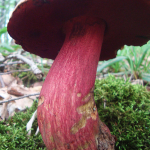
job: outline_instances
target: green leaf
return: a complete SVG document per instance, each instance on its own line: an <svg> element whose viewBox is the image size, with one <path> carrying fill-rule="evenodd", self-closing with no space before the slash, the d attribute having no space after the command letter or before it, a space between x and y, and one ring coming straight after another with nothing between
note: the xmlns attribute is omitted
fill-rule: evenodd
<svg viewBox="0 0 150 150"><path fill-rule="evenodd" d="M19 45L16 44L11 46L14 50L17 50L23 48Z"/></svg>
<svg viewBox="0 0 150 150"><path fill-rule="evenodd" d="M148 82L150 82L150 74L146 73L143 73L141 76L142 79Z"/></svg>
<svg viewBox="0 0 150 150"><path fill-rule="evenodd" d="M9 52L14 52L15 51L9 44L3 43L0 45L0 50L5 50Z"/></svg>
<svg viewBox="0 0 150 150"><path fill-rule="evenodd" d="M5 33L7 32L7 27L3 27L5 28L0 29L0 36Z"/></svg>
<svg viewBox="0 0 150 150"><path fill-rule="evenodd" d="M1 5L0 4L0 8L2 8L6 9L6 7Z"/></svg>
<svg viewBox="0 0 150 150"><path fill-rule="evenodd" d="M136 67L138 62L137 59L137 55L135 54L137 54L135 49L136 48L132 46L134 57L135 61L135 65Z"/></svg>
<svg viewBox="0 0 150 150"><path fill-rule="evenodd" d="M100 72L105 68L115 63L123 60L124 59L129 59L125 56L119 56L113 59L111 59L109 60L104 62L102 65L98 66L97 71L98 72Z"/></svg>
<svg viewBox="0 0 150 150"><path fill-rule="evenodd" d="M146 49L145 49L143 54L142 55L142 56L139 61L136 67L139 68L139 67L142 63L144 59L146 54L148 53L146 52L150 49L148 48Z"/></svg>

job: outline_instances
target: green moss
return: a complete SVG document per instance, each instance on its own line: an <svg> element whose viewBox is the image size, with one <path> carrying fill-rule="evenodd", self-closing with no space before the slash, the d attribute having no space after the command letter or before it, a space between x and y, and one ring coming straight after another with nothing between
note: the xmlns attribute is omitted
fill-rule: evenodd
<svg viewBox="0 0 150 150"><path fill-rule="evenodd" d="M98 79L95 84L95 91L94 89L96 103L98 108L98 112L100 117L103 122L105 122L111 131L111 133L117 137L116 148L116 150L131 150L135 149L142 150L146 150L150 149L150 94L146 89L146 88L140 85L133 85L127 81L126 83L123 79L117 79L116 80L114 76L110 76L107 78L100 81ZM106 106L104 109L104 98L107 102L106 101Z"/></svg>
<svg viewBox="0 0 150 150"><path fill-rule="evenodd" d="M34 135L37 127L37 121L34 122L33 127L33 132L32 130L33 135L29 136L27 136L26 127L27 122L29 121L33 113L37 108L37 102L34 102L33 106L29 109L27 109L27 112L21 112L17 113L11 118L10 118L5 122L1 121L0 124L0 150L33 150L42 149L46 149L42 140L42 138L40 134L39 134L36 136Z"/></svg>

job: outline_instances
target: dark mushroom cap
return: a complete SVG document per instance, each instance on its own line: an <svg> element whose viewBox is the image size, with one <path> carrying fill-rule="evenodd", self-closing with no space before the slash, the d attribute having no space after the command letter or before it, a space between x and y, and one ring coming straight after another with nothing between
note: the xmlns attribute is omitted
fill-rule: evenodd
<svg viewBox="0 0 150 150"><path fill-rule="evenodd" d="M25 50L45 58L55 59L63 44L65 37L63 29L64 23L71 19L75 17L84 16L97 17L103 19L106 23L106 30L105 34L102 48L101 53L100 60L109 59L115 57L116 51L124 45L142 45L146 43L150 38L150 0L23 0L18 4L13 13L8 24L8 31L11 36L16 40L16 43L21 45Z"/></svg>

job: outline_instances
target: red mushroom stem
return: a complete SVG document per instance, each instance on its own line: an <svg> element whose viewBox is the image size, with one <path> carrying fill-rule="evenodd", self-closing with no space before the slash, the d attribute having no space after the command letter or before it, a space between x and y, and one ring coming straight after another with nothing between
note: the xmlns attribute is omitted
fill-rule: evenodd
<svg viewBox="0 0 150 150"><path fill-rule="evenodd" d="M44 142L46 146L49 150L64 150L68 149L75 150L79 149L94 150L98 149L99 144L100 122L94 100L93 89L95 81L97 65L99 60L101 48L102 45L105 27L105 23L101 19L95 18L82 17L78 18L75 18L67 22L64 27L64 31L66 35L66 38L62 47L49 72L47 76L40 94L38 109L38 122L41 134ZM111 136L109 130L106 132Z"/></svg>

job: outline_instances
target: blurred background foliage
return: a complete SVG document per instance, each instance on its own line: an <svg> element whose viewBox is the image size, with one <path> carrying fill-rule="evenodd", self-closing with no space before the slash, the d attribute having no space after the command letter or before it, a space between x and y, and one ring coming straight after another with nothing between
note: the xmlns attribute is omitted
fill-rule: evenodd
<svg viewBox="0 0 150 150"><path fill-rule="evenodd" d="M130 46L124 45L124 47L120 50L118 50L116 58L105 61L99 63L99 65L97 69L97 73L100 74L100 73L104 75L109 73L114 75L117 76L126 75L127 77L131 77L132 75L132 79L141 79L146 82L150 82L150 41L148 41L147 44L144 45L140 47L141 46Z"/></svg>

